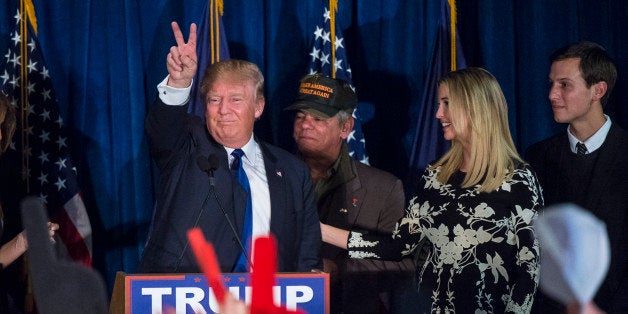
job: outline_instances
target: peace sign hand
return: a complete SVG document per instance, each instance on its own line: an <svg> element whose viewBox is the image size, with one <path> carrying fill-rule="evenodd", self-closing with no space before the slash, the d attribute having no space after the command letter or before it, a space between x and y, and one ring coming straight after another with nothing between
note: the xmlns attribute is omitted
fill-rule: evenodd
<svg viewBox="0 0 628 314"><path fill-rule="evenodd" d="M196 24L192 23L190 27L189 37L187 43L184 40L183 35L177 23L172 21L171 25L177 45L170 48L170 52L167 56L167 69L169 74L169 78L167 84L169 86L180 88L189 87L196 73L197 69L196 38Z"/></svg>

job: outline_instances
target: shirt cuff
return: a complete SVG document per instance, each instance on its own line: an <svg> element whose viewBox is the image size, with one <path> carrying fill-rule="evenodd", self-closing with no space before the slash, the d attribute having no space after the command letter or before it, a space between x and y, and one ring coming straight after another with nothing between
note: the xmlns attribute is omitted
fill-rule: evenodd
<svg viewBox="0 0 628 314"><path fill-rule="evenodd" d="M157 86L159 97L164 104L169 105L176 106L180 106L184 105L188 102L191 91L191 87L193 82L188 87L184 88L177 88L169 86L167 84L169 76L166 76L166 78L160 82Z"/></svg>

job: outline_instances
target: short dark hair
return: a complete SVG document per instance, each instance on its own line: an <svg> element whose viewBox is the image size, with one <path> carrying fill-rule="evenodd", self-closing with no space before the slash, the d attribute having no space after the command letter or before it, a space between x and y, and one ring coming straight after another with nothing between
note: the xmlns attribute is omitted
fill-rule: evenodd
<svg viewBox="0 0 628 314"><path fill-rule="evenodd" d="M607 86L607 93L602 97L601 102L604 107L617 79L617 71L614 62L605 49L600 45L596 43L588 41L581 41L560 48L550 55L550 62L554 62L572 58L580 58L580 71L588 87L602 81L606 82Z"/></svg>

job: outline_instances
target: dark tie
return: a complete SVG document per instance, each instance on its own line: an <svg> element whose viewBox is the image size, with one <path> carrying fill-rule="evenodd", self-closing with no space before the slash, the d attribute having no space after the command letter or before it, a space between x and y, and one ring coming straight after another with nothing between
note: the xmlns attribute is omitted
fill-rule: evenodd
<svg viewBox="0 0 628 314"><path fill-rule="evenodd" d="M587 148L584 143L579 142L576 144L577 154L579 155L583 155L587 153L588 152Z"/></svg>
<svg viewBox="0 0 628 314"><path fill-rule="evenodd" d="M237 180L247 194L246 207L244 221L244 225L242 231L241 238L245 245L246 250L250 252L250 247L252 231L252 204L250 184L247 176L242 166L242 157L245 153L240 149L235 149L231 154L234 158L231 167L231 172L232 178ZM234 272L248 272L248 263L246 255L242 251L235 266Z"/></svg>

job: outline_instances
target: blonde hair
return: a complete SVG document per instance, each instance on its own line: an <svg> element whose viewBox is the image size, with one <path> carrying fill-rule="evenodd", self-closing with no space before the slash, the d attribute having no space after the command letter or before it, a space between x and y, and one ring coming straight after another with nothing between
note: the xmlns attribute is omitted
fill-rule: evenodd
<svg viewBox="0 0 628 314"><path fill-rule="evenodd" d="M489 192L498 189L504 180L511 176L517 164L523 162L514 145L510 132L508 123L507 104L502 91L495 77L487 71L481 68L467 68L446 74L439 82L439 86L443 84L449 88L449 109L456 137L470 131L470 154L469 167L461 186L467 188L479 184L478 192ZM441 182L446 183L452 175L462 167L464 161L462 144L454 139L451 144L450 150L437 161L430 169L442 167L436 178ZM455 127L466 126L465 131Z"/></svg>
<svg viewBox="0 0 628 314"><path fill-rule="evenodd" d="M229 59L212 64L206 68L201 83L200 90L202 99L206 99L207 94L215 82L219 80L224 79L242 82L249 81L255 85L256 94L254 99L259 100L264 99L264 78L258 67L253 63L247 61L235 59Z"/></svg>

